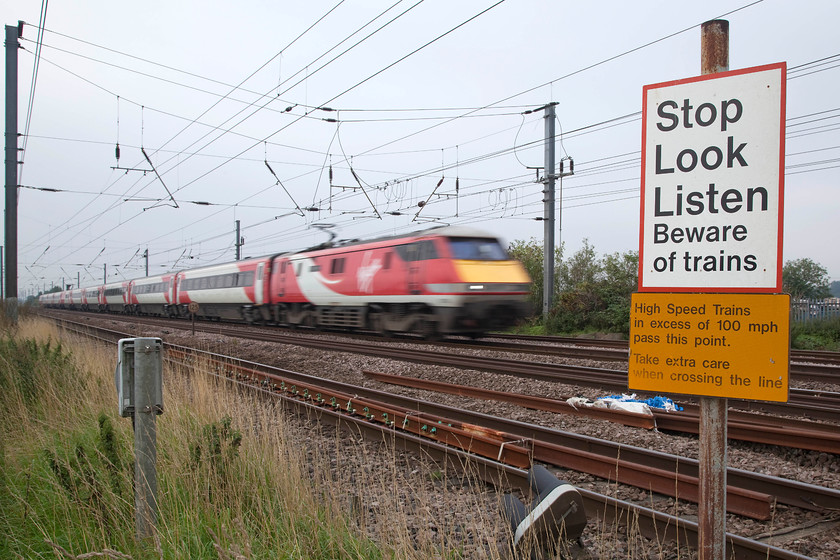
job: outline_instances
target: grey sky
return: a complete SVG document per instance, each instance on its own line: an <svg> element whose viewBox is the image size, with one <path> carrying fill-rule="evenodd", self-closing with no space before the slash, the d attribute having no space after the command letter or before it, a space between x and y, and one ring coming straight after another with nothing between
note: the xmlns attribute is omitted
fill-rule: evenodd
<svg viewBox="0 0 840 560"><path fill-rule="evenodd" d="M234 260L234 220L241 220L245 256L304 248L327 238L314 224L335 224L338 238L359 238L411 231L437 223L471 224L510 240L542 239L542 192L530 167L543 165L543 112L522 114L552 101L558 102L558 156L573 156L576 175L563 180L561 238L569 255L587 238L600 254L638 248L642 86L699 74L699 24L747 5L749 1L665 2L562 2L507 0L441 38L433 40L495 4L494 0L381 2L346 0L320 21L339 1L283 2L149 1L142 4L90 1L50 4L20 185L20 290L27 293L60 283L100 284L107 264L109 281L144 276L142 254L148 246L151 275L184 266ZM840 107L837 92L840 57L818 62L839 54L836 27L840 14L838 2L765 0L730 14L730 68L736 69L783 61L788 63L784 260L808 257L827 267L832 280L840 280L840 199L837 194ZM27 21L20 59L20 128L26 121L41 1L1 1L6 26ZM115 170L115 144L120 143L119 167L149 169L140 148L149 155L164 184L151 172ZM330 52L337 44L386 10L377 20ZM279 186L264 159L283 183Z"/></svg>

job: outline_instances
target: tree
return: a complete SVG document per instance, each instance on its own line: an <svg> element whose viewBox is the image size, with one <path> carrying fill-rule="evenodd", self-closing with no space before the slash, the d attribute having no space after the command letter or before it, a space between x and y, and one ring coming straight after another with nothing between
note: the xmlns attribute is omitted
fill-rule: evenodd
<svg viewBox="0 0 840 560"><path fill-rule="evenodd" d="M570 332L592 330L629 333L630 295L638 289L638 253L634 251L605 255L600 258L588 240L584 239L582 247L567 259L562 258L562 246L555 251L556 269L553 305L548 315L541 318L547 332ZM528 241L515 241L510 244L508 251L511 256L521 262L533 281L530 302L539 316L543 301L543 245L533 238Z"/></svg>
<svg viewBox="0 0 840 560"><path fill-rule="evenodd" d="M821 299L830 297L831 293L829 289L829 276L826 268L808 258L802 258L785 262L782 273L783 285L783 291L790 294L793 299Z"/></svg>
<svg viewBox="0 0 840 560"><path fill-rule="evenodd" d="M633 292L637 291L638 285L638 251L629 251L623 254L618 252L604 256L603 263L603 269L605 277L618 293L629 296Z"/></svg>
<svg viewBox="0 0 840 560"><path fill-rule="evenodd" d="M830 285L830 291L832 296L835 297L840 297L840 281L833 281Z"/></svg>
<svg viewBox="0 0 840 560"><path fill-rule="evenodd" d="M634 251L623 254L615 253L599 258L594 247L585 239L581 248L560 265L561 289L546 325L549 330L568 332L590 330L629 333L630 296L638 287L638 254Z"/></svg>
<svg viewBox="0 0 840 560"><path fill-rule="evenodd" d="M583 246L567 260L561 262L559 266L559 283L561 291L570 291L582 285L595 283L600 277L603 271L603 267L597 258L597 254L593 246L589 243L588 239L582 239Z"/></svg>
<svg viewBox="0 0 840 560"><path fill-rule="evenodd" d="M629 251L625 253L615 253L603 256L603 277L597 286L605 307L598 315L599 322L608 330L629 334L631 295L638 290L638 251Z"/></svg>
<svg viewBox="0 0 840 560"><path fill-rule="evenodd" d="M520 261L532 280L531 293L529 297L529 301L536 315L541 314L543 305L544 257L544 246L533 237L528 241L515 240L509 245L508 252L512 258ZM555 248L555 263L560 262L562 255L562 243L560 248ZM555 284L557 284L557 275L555 275ZM555 295L558 287L554 286Z"/></svg>

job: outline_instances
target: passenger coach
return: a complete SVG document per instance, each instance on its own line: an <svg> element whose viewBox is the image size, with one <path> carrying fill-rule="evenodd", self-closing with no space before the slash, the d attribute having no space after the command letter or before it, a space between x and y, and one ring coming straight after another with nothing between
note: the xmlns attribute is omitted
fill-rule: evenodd
<svg viewBox="0 0 840 560"><path fill-rule="evenodd" d="M203 267L94 288L98 293L98 309L105 311L186 317L191 303L197 304L199 317L282 325L292 327L367 329L386 334L393 332L417 332L429 337L445 334L481 335L490 330L505 329L530 313L526 301L530 288L530 279L520 263L510 258L496 237L475 229L449 226L426 230L415 234L365 241L329 243L298 253L280 254ZM59 307L73 300L72 293L60 294ZM42 303L53 306L55 299L42 295Z"/></svg>

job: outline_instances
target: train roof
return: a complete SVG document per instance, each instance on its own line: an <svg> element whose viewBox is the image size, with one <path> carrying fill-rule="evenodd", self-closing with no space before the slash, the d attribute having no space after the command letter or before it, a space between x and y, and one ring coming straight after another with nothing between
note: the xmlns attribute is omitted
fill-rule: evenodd
<svg viewBox="0 0 840 560"><path fill-rule="evenodd" d="M296 254L314 251L348 247L365 244L376 243L420 237L438 236L449 237L458 237L487 238L498 239L498 236L481 229L463 226L455 226L447 225L445 226L438 226L404 234L394 235L368 239L340 240L334 243L328 242L301 251L290 253Z"/></svg>
<svg viewBox="0 0 840 560"><path fill-rule="evenodd" d="M104 288L125 287L131 282L146 283L163 280L163 277L176 275L180 272L204 272L214 269L224 269L225 267L245 264L251 261L258 261L285 255L291 256L315 251L344 248L359 245L433 236L498 239L498 236L487 231L467 226L442 225L403 234L366 239L356 239L329 241L303 250L274 253L255 257L247 257L241 260L173 271L158 275L108 283ZM101 284L75 290L87 290L101 288ZM71 290L62 292L53 292L57 294L73 292Z"/></svg>

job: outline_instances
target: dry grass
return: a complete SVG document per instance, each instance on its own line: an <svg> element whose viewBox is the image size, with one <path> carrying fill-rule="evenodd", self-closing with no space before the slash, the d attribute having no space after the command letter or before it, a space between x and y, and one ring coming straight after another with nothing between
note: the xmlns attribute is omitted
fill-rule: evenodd
<svg viewBox="0 0 840 560"><path fill-rule="evenodd" d="M60 348L67 361L58 372L49 369L56 364L45 358L34 366L38 398L35 407L21 391L5 391L0 402L0 466L3 470L0 505L0 557L65 557L196 558L371 558L427 559L432 558L529 558L532 551L509 552L510 532L501 517L501 495L474 477L397 450L394 441L370 442L360 435L289 414L280 401L237 388L209 373L212 366L201 362L188 366L164 366L164 414L157 419L159 510L157 534L153 542L135 542L132 484L133 434L130 420L118 417L113 375L116 348L63 335L49 322L24 317L14 331L15 340L35 340L38 347ZM621 530L592 518L586 536L589 558L692 558L692 554L650 545L633 525ZM581 557L581 551L566 545L556 557ZM102 442L112 433L111 448Z"/></svg>
<svg viewBox="0 0 840 560"><path fill-rule="evenodd" d="M134 557L237 558L276 557L303 558L416 558L499 557L496 543L507 537L499 531L498 515L487 508L488 490L481 485L475 489L454 473L438 471L435 465L394 451L392 441L374 445L358 436L289 416L281 402L231 388L225 381L206 374L209 366L200 363L190 367L164 367L164 414L157 420L159 506L158 533L154 543L134 543L131 455L133 436L130 420L117 417L113 370L116 360L114 348L63 336L48 322L23 318L14 337L54 349L59 341L67 363L60 373L36 371L38 406L27 405L23 393L10 392L2 403L5 409L2 441L4 484L9 490L1 529L11 535L0 555L25 557L44 554L75 555L112 550ZM113 428L117 459L110 460L102 446L102 415ZM468 520L458 516L470 499L476 501ZM109 464L118 463L119 478L114 481Z"/></svg>

